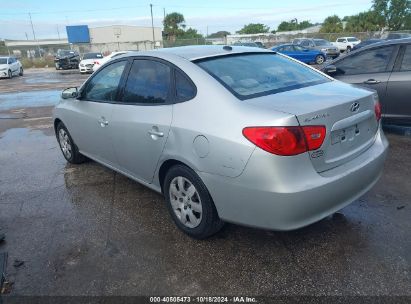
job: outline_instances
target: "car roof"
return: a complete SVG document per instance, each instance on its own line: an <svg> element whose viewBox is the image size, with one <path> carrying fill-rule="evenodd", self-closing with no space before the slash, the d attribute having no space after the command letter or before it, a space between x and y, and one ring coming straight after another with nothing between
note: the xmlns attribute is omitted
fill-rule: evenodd
<svg viewBox="0 0 411 304"><path fill-rule="evenodd" d="M361 50L365 50L373 48L379 46L389 45L406 44L411 43L411 38L402 38L400 39L384 40L371 44L368 45L362 48L361 49Z"/></svg>
<svg viewBox="0 0 411 304"><path fill-rule="evenodd" d="M190 61L212 57L234 54L249 53L267 52L271 52L270 50L252 47L242 46L235 46L213 45L207 46L186 46L169 48L165 48L144 52L136 52L128 54L129 56L142 55L151 55L155 56L159 53L167 55L168 54L178 56L186 59Z"/></svg>

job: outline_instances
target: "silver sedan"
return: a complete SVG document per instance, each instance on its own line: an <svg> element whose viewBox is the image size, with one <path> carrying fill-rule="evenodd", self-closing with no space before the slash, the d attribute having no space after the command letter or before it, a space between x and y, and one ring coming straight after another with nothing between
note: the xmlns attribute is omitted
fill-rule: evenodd
<svg viewBox="0 0 411 304"><path fill-rule="evenodd" d="M373 91L354 87L335 80L320 72L288 57L274 52L256 48L221 46L198 46L165 49L147 52L129 53L106 63L78 89L70 88L63 91L61 100L54 110L54 124L57 138L64 156L70 163L81 163L87 157L123 174L164 195L172 218L177 226L192 237L205 238L217 232L225 221L274 230L292 230L311 224L335 212L357 199L373 186L381 174L388 145L380 126L381 110L377 94Z"/></svg>

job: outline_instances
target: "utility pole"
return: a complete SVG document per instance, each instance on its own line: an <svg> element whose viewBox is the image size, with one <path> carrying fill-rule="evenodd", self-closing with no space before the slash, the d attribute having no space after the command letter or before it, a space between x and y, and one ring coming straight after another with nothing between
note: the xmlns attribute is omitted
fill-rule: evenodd
<svg viewBox="0 0 411 304"><path fill-rule="evenodd" d="M164 22L166 15L166 11L164 7L163 9L163 13L164 17L163 18L163 22Z"/></svg>
<svg viewBox="0 0 411 304"><path fill-rule="evenodd" d="M40 47L35 35L35 32L32 20L31 13L29 13L29 16L32 29L34 39L37 43L38 50L39 54L39 57L41 57Z"/></svg>
<svg viewBox="0 0 411 304"><path fill-rule="evenodd" d="M153 39L153 48L155 48L155 37L154 30L153 15L152 6L154 5L150 4L151 16L152 31Z"/></svg>
<svg viewBox="0 0 411 304"><path fill-rule="evenodd" d="M57 29L58 39L60 40L59 28L58 24L56 25Z"/></svg>

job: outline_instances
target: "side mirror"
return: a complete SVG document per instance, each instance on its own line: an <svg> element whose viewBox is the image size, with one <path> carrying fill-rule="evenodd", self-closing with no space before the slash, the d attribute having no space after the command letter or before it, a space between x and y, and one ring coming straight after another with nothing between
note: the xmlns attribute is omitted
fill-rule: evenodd
<svg viewBox="0 0 411 304"><path fill-rule="evenodd" d="M62 99L67 99L74 98L78 97L79 93L78 92L78 88L76 87L70 87L72 88L68 88L62 91L61 96Z"/></svg>
<svg viewBox="0 0 411 304"><path fill-rule="evenodd" d="M336 73L337 71L337 70L336 66L332 65L328 65L328 66L324 68L324 71L325 73L330 75Z"/></svg>

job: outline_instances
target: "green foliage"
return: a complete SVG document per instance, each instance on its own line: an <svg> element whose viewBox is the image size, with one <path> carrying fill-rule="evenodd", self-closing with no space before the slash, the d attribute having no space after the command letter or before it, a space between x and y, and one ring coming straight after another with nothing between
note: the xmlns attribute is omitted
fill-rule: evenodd
<svg viewBox="0 0 411 304"><path fill-rule="evenodd" d="M175 12L172 13L168 14L167 14L163 22L164 28L164 32L168 39L175 39L176 36L180 35L184 32L185 24L185 19L183 15L179 13Z"/></svg>
<svg viewBox="0 0 411 304"><path fill-rule="evenodd" d="M305 29L314 25L310 21L306 20L302 21L303 22L298 23L297 19L295 19L288 22L286 21L281 22L278 27L277 30L277 32L288 31L301 30Z"/></svg>
<svg viewBox="0 0 411 304"><path fill-rule="evenodd" d="M230 35L230 32L224 31L218 31L218 32L210 34L208 37L209 38L223 38L228 35Z"/></svg>
<svg viewBox="0 0 411 304"><path fill-rule="evenodd" d="M411 4L410 0L373 0L373 5L372 7L376 14L378 14L381 18L379 24L381 28L388 27L389 30L394 31L404 29L409 29L409 25L411 16Z"/></svg>
<svg viewBox="0 0 411 304"><path fill-rule="evenodd" d="M190 27L186 30L181 32L177 37L183 39L201 38L203 37L197 30Z"/></svg>
<svg viewBox="0 0 411 304"><path fill-rule="evenodd" d="M343 32L343 26L342 21L337 15L333 15L326 18L323 23L320 30L321 33L338 33Z"/></svg>
<svg viewBox="0 0 411 304"><path fill-rule="evenodd" d="M244 26L241 30L237 31L238 34L253 34L264 33L268 33L269 31L269 27L263 24L259 23L251 23L249 24Z"/></svg>
<svg viewBox="0 0 411 304"><path fill-rule="evenodd" d="M344 31L351 32L360 32L377 31L381 30L380 25L382 21L382 17L374 11L370 10L372 11L362 12L356 15L343 17L347 23Z"/></svg>

